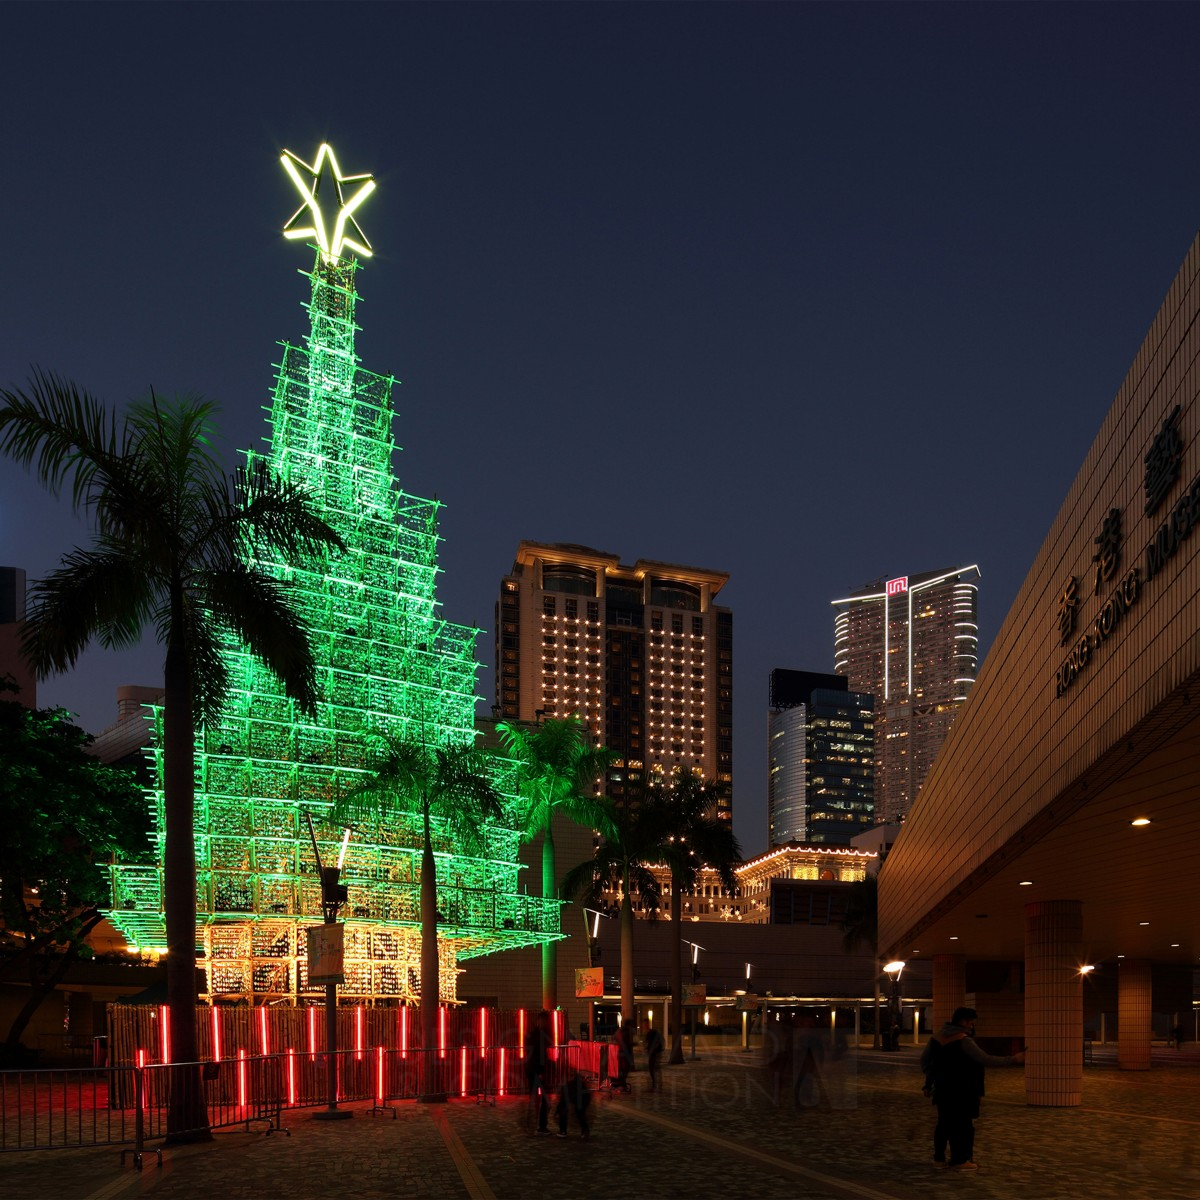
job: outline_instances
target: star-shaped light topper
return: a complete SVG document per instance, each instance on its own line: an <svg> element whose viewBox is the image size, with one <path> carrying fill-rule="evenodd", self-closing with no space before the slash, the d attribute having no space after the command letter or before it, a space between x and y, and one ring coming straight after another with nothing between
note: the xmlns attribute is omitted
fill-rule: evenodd
<svg viewBox="0 0 1200 1200"><path fill-rule="evenodd" d="M321 144L314 165L307 164L291 151L284 150L279 160L304 199L301 206L284 227L284 236L289 239L315 239L326 264L345 257L345 252L353 252L368 258L374 253L353 214L377 186L370 174L342 175L332 148L327 144ZM337 211L332 211L335 198Z"/></svg>

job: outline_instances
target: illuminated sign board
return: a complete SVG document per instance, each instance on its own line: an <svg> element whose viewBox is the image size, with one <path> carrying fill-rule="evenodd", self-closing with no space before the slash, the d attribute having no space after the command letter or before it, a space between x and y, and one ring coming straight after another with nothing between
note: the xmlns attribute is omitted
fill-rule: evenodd
<svg viewBox="0 0 1200 1200"><path fill-rule="evenodd" d="M890 597L898 594L902 594L908 592L908 577L899 577L886 582L886 595Z"/></svg>

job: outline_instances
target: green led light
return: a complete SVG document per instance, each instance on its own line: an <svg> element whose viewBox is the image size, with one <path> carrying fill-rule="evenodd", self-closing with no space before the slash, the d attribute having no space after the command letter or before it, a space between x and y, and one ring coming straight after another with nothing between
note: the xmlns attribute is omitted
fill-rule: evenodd
<svg viewBox="0 0 1200 1200"><path fill-rule="evenodd" d="M195 832L199 937L210 997L255 1002L296 1000L307 994L304 928L321 922L321 890L304 813L312 814L323 861L333 863L345 834L328 819L334 801L357 784L371 765L371 742L380 732L450 747L475 739L475 630L444 620L436 596L438 503L402 491L393 471L392 379L363 370L355 350L355 261L340 256L321 250L311 275L310 332L302 347L285 343L270 410L269 467L308 490L347 547L300 566L257 560L297 596L311 633L320 700L314 717L300 715L274 676L236 643L223 648L233 684L224 714L197 731ZM497 759L495 783L512 818L490 831L485 857L462 856L442 823L433 823L440 911L441 999L453 1002L460 960L560 938L559 901L520 894L515 763ZM414 817L377 833L354 832L346 848L342 882L347 883L346 982L339 990L347 997L415 1000L419 997L421 828ZM114 866L114 901L108 915L129 939L145 950L165 950L161 866ZM162 711L152 709L153 802L159 863L163 850Z"/></svg>

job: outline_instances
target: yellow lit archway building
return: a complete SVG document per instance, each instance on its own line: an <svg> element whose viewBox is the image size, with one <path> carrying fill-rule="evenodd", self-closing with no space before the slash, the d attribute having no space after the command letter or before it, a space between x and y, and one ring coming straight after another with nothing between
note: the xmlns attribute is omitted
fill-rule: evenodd
<svg viewBox="0 0 1200 1200"><path fill-rule="evenodd" d="M1195 855L1200 843L1200 237L1196 238L995 640L971 693L880 875L879 947L889 958L933 962L934 1027L964 1002L980 1010L980 1032L1022 1037L1027 1045L1026 1090L1031 1105L1077 1105L1081 1103L1085 967L1096 966L1114 985L1120 1067L1149 1068L1152 1011L1165 1011L1158 992L1176 985L1170 1008L1191 1007L1191 974L1200 952L1200 908L1194 902Z"/></svg>

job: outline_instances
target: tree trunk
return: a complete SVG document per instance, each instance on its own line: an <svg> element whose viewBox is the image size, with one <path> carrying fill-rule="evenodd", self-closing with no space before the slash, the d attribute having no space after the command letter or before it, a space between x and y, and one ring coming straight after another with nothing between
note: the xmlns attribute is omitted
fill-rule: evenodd
<svg viewBox="0 0 1200 1200"><path fill-rule="evenodd" d="M672 1042L668 1064L680 1064L684 1062L682 1023L682 941L681 923L682 903L681 888L676 878L671 879L670 919L673 936L670 954L671 1010Z"/></svg>
<svg viewBox="0 0 1200 1200"><path fill-rule="evenodd" d="M78 949L88 934L103 918L97 913L84 924L63 953L56 956L57 960L49 973L44 978L38 979L38 958L31 959L29 972L30 996L15 1017L9 1029L4 1048L4 1061L14 1062L17 1056L16 1052L22 1035L36 1011L62 980L70 966L78 957Z"/></svg>
<svg viewBox="0 0 1200 1200"><path fill-rule="evenodd" d="M420 1007L422 1038L422 1059L425 1071L422 1087L423 1095L429 1097L440 1090L432 1086L437 1061L438 1037L438 1013L440 997L440 981L438 935L436 865L433 851L428 808L426 803L423 807L424 831L420 891L421 929L421 987Z"/></svg>
<svg viewBox="0 0 1200 1200"><path fill-rule="evenodd" d="M175 590L164 670L164 827L165 831L163 899L167 942L167 991L172 1062L190 1064L197 1062L196 1007L196 868L194 838L194 740L193 697L189 665L183 639L182 593ZM172 1072L168 1118L168 1145L211 1140L199 1067L188 1067Z"/></svg>
<svg viewBox="0 0 1200 1200"><path fill-rule="evenodd" d="M547 941L542 943L542 1008L552 1013L557 1007L557 950L557 941ZM556 876L555 848L553 836L553 811L551 808L547 819L542 856L542 896L548 899L558 899L558 890Z"/></svg>
<svg viewBox="0 0 1200 1200"><path fill-rule="evenodd" d="M628 874L627 870L625 874L620 917L621 964L621 1009L623 1022L633 1022L631 1029L636 1029L636 1012L634 966L634 919Z"/></svg>

